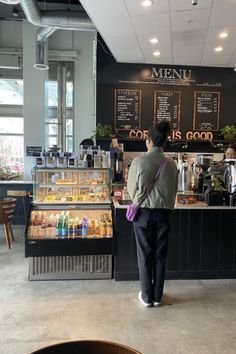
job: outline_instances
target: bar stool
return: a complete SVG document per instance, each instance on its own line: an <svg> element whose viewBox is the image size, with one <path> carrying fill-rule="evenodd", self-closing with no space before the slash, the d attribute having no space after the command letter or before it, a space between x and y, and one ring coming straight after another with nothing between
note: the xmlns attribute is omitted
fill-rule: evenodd
<svg viewBox="0 0 236 354"><path fill-rule="evenodd" d="M16 199L14 198L2 198L4 199L0 199L0 224L2 224L3 225L6 242L9 249L11 248L11 241L15 241L12 228L12 221L14 213Z"/></svg>
<svg viewBox="0 0 236 354"><path fill-rule="evenodd" d="M53 353L62 354L66 354L70 353L71 354L143 354L136 350L118 343L111 342L107 341L97 340L82 340L80 341L66 342L57 344L43 348L31 353L32 354L55 354Z"/></svg>

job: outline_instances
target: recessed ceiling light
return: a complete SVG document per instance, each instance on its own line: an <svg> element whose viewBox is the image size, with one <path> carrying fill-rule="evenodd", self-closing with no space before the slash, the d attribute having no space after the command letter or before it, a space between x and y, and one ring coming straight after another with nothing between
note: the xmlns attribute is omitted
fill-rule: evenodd
<svg viewBox="0 0 236 354"><path fill-rule="evenodd" d="M219 34L219 38L223 38L222 39L227 37L228 35L228 33L227 32L223 32Z"/></svg>
<svg viewBox="0 0 236 354"><path fill-rule="evenodd" d="M153 44L155 44L159 42L160 41L156 38L152 38L151 40L150 38L150 42Z"/></svg>
<svg viewBox="0 0 236 354"><path fill-rule="evenodd" d="M151 6L153 2L150 0L144 0L143 2L142 0L142 5L146 7L147 7Z"/></svg>
<svg viewBox="0 0 236 354"><path fill-rule="evenodd" d="M154 54L152 55L156 56L160 56L160 52L158 51L156 51L152 53Z"/></svg>
<svg viewBox="0 0 236 354"><path fill-rule="evenodd" d="M214 49L216 52L219 52L223 50L223 47L219 47L221 46L217 47Z"/></svg>

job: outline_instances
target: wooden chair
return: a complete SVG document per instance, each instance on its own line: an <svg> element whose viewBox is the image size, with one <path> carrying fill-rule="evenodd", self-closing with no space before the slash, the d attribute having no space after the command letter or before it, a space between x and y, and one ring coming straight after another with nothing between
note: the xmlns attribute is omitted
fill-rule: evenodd
<svg viewBox="0 0 236 354"><path fill-rule="evenodd" d="M12 223L14 212L16 199L14 198L2 198L4 199L0 199L0 224L2 224L3 225L6 242L10 250L11 247L11 241L15 241L12 228Z"/></svg>
<svg viewBox="0 0 236 354"><path fill-rule="evenodd" d="M55 354L53 353L62 354L142 354L142 353L124 345L112 342L100 340L83 340L79 341L67 342L57 344L40 349L30 354Z"/></svg>

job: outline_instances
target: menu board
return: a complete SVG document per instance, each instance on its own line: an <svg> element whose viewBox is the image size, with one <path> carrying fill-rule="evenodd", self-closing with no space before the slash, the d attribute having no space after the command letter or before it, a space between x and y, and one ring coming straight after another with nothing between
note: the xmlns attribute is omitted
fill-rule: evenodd
<svg viewBox="0 0 236 354"><path fill-rule="evenodd" d="M219 123L220 101L220 92L200 91L194 91L194 105L193 128L194 130L215 131L219 131Z"/></svg>
<svg viewBox="0 0 236 354"><path fill-rule="evenodd" d="M26 146L26 156L40 156L40 155L42 151L42 147L40 146Z"/></svg>
<svg viewBox="0 0 236 354"><path fill-rule="evenodd" d="M167 119L171 124L172 129L177 130L181 129L180 128L180 108L181 92L179 91L155 91L154 98L154 123L157 123L164 119Z"/></svg>
<svg viewBox="0 0 236 354"><path fill-rule="evenodd" d="M139 129L140 129L141 105L141 90L121 89L115 89L114 122L115 130Z"/></svg>

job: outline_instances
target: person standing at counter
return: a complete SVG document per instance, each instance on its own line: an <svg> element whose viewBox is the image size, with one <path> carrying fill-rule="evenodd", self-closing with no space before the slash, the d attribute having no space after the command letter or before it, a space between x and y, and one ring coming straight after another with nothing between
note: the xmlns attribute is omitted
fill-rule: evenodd
<svg viewBox="0 0 236 354"><path fill-rule="evenodd" d="M129 194L133 203L137 204L141 201L146 190L152 184L159 165L164 157L166 160L159 176L150 192L142 203L137 216L133 222L137 248L138 265L141 290L137 297L144 307L156 307L160 305L163 292L165 276L165 270L168 247L168 239L170 227L170 221L171 211L174 207L177 190L177 167L175 161L169 157L165 157L163 147L170 133L171 129L170 124L166 119L151 127L148 131L146 142L147 152L144 156L137 157L133 160L129 170L127 185Z"/></svg>

